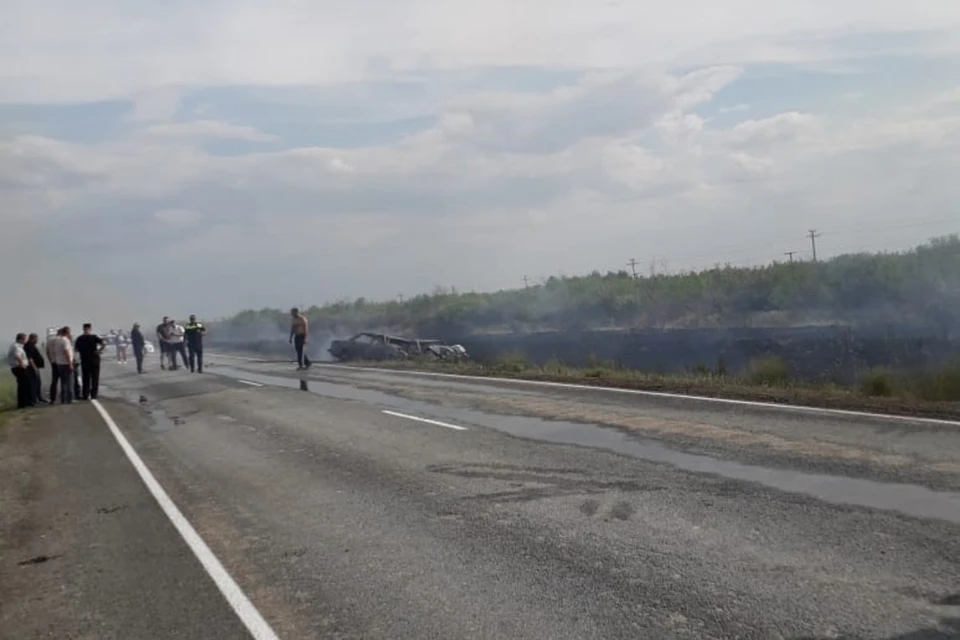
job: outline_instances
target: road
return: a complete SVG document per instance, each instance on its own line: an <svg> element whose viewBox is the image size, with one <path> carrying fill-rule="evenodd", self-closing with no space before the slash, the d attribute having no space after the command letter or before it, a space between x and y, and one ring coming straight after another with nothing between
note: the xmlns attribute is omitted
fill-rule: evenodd
<svg viewBox="0 0 960 640"><path fill-rule="evenodd" d="M522 383L318 366L302 377L288 363L210 354L206 373L149 371L138 376L130 365L104 363L100 411L92 403L39 409L0 430L0 638L333 638L396 639L875 638L911 640L960 636L960 425Z"/></svg>

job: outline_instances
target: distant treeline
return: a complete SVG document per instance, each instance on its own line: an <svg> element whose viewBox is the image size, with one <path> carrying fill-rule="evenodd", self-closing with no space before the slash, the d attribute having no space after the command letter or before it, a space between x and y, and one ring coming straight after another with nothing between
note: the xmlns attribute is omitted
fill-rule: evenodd
<svg viewBox="0 0 960 640"><path fill-rule="evenodd" d="M574 277L552 277L530 288L483 293L440 289L402 301L370 301L363 298L310 307L306 312L315 330L329 335L364 330L384 330L442 337L484 332L578 331L617 328L649 329L878 323L920 328L945 337L960 330L960 235L943 236L906 252L850 254L819 262L776 263L760 267L717 266L703 271L635 278L625 270ZM289 324L288 310L264 309L244 311L217 323L222 336L235 336L239 339L267 338L286 331Z"/></svg>

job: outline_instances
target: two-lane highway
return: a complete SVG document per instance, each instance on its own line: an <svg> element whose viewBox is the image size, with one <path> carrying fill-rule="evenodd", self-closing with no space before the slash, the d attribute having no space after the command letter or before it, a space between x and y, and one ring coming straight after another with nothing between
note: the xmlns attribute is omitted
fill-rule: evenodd
<svg viewBox="0 0 960 640"><path fill-rule="evenodd" d="M105 362L102 405L107 420L92 405L43 409L0 433L0 637L233 638L274 632L278 638L943 638L960 637L960 439L960 425L812 412L573 388L318 366L302 378L287 364L213 355L206 374L154 371L138 376L131 368ZM170 505L144 483L140 462Z"/></svg>

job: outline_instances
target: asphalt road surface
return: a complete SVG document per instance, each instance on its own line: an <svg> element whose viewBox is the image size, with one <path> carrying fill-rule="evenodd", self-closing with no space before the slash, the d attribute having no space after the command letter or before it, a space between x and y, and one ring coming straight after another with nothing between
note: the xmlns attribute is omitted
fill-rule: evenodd
<svg viewBox="0 0 960 640"><path fill-rule="evenodd" d="M791 638L960 639L960 425L554 386L318 366L302 377L287 363L211 355L205 374L152 370L138 376L131 365L104 362L100 402L38 409L0 429L0 638L257 638L482 639Z"/></svg>

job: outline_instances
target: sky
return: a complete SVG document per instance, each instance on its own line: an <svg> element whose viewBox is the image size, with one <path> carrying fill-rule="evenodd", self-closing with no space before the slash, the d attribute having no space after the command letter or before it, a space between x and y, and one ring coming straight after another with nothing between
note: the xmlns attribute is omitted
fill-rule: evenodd
<svg viewBox="0 0 960 640"><path fill-rule="evenodd" d="M118 326L137 320L150 324L161 315L219 317L247 308L286 307L359 297L382 299L452 287L462 291L512 288L550 276L624 269L633 258L641 271L682 271L720 263L755 264L810 257L809 229L817 229L820 258L851 251L903 249L960 228L960 4L954 0L726 0L609 0L358 0L348 3L323 0L0 0L0 268L5 275L0 329L37 329L66 322Z"/></svg>

